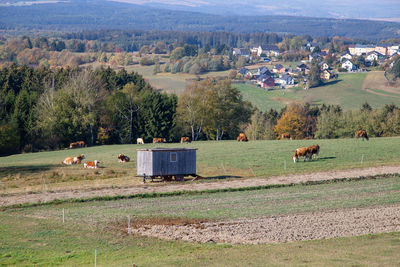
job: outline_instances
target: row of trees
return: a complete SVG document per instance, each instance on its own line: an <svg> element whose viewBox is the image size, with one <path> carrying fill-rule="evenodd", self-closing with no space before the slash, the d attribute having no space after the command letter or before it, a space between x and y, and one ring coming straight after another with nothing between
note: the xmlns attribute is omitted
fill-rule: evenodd
<svg viewBox="0 0 400 267"><path fill-rule="evenodd" d="M96 144L119 143L131 143L139 136L148 140L155 136L161 136L169 139L173 137L174 119L176 113L177 97L173 95L162 94L153 90L141 76L135 73L128 73L124 70L117 72L111 69L84 70L68 68L52 71L41 68L18 67L14 65L0 70L0 128L1 136L0 153L12 153L22 151L35 151L43 149L55 149L65 147L72 141L83 140L92 145Z"/></svg>
<svg viewBox="0 0 400 267"><path fill-rule="evenodd" d="M367 102L358 110L344 111L338 106L333 105L329 106L323 105L318 107L312 107L308 104L302 105L291 105L283 109L279 112L272 110L264 113L258 111L253 114L250 122L245 129L246 134L251 140L278 139L284 133L289 133L294 139L315 138L325 139L336 138L349 138L354 137L355 130L365 129L371 137L379 137L396 136L400 135L400 107L390 104L379 108L373 109Z"/></svg>
<svg viewBox="0 0 400 267"><path fill-rule="evenodd" d="M238 91L227 80L219 81L208 80L190 85L178 102L177 96L156 92L138 73L128 73L123 69L117 72L111 69L84 70L77 68L69 68L52 71L42 68L21 67L14 65L0 70L0 154L35 151L46 149L58 149L68 146L71 141L83 140L90 145L105 144L133 143L139 136L148 142L154 137L163 137L169 141L178 140L182 136L196 133L195 139L226 139L233 138L239 133L241 125L248 122L253 109L250 104L244 101ZM192 106L189 92L202 98L201 102L197 102ZM190 110L199 103L203 104L200 111L194 115ZM200 129L196 128L198 120L202 121ZM196 116L195 123L192 123L192 115Z"/></svg>

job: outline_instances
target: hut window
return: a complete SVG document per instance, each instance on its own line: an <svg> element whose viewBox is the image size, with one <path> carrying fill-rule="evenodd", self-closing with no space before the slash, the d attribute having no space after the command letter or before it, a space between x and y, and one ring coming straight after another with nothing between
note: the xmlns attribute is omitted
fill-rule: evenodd
<svg viewBox="0 0 400 267"><path fill-rule="evenodd" d="M176 162L177 160L177 153L170 153L170 162Z"/></svg>

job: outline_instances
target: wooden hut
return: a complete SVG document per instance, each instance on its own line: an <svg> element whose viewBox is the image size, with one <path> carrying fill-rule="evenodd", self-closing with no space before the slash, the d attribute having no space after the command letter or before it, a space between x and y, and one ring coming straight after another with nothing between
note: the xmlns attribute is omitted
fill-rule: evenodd
<svg viewBox="0 0 400 267"><path fill-rule="evenodd" d="M143 183L148 179L160 178L164 180L172 180L172 178L180 181L184 180L184 176L196 176L196 148L153 148L149 149L137 149L137 175L143 177Z"/></svg>

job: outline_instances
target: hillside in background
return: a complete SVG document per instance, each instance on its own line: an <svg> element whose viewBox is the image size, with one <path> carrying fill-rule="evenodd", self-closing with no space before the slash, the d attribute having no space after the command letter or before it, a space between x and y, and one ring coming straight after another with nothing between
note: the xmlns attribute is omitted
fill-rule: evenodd
<svg viewBox="0 0 400 267"><path fill-rule="evenodd" d="M333 18L374 19L380 18L385 19L399 17L400 11L400 6L396 0L381 0L378 5L376 0L364 0L361 5L360 2L349 0L343 0L339 2L335 0L327 0L323 1L313 0L288 0L279 2L271 0L248 0L245 2L238 0L231 0L227 8L227 1L217 0L178 0L174 1L164 0L112 0L118 2L131 3L176 10L194 11L222 15L244 15L253 16L280 15L301 16Z"/></svg>
<svg viewBox="0 0 400 267"><path fill-rule="evenodd" d="M300 35L308 34L314 36L337 36L362 39L377 40L392 38L400 38L400 23L378 21L301 17L279 15L259 16L224 16L185 11L175 11L133 4L96 0L98 1L80 1L58 2L47 4L23 5L0 5L0 28L4 30L33 31L40 30L63 31L77 31L87 29L125 29L158 30L201 31L257 32L267 32L286 33Z"/></svg>

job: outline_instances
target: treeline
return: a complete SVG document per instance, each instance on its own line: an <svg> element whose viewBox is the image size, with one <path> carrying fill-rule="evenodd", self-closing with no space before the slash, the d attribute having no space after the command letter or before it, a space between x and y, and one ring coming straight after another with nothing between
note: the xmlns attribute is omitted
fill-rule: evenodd
<svg viewBox="0 0 400 267"><path fill-rule="evenodd" d="M0 155L65 148L72 142L82 140L91 145L133 143L139 137L150 143L153 137L164 137L168 142L178 141L181 136L190 134L190 111L184 112L188 104L183 96L178 102L177 96L156 92L138 73L128 73L123 69L117 72L109 68L105 69L87 70L76 68L64 68L53 70L14 65L0 69ZM207 113L201 124L202 131L196 137L202 139L232 139L240 132L240 125L248 123L252 110L251 104L244 101L238 90L232 87L229 81L206 80L200 83L194 83L191 88L203 88L203 90L196 90L196 94L202 91L202 114Z"/></svg>
<svg viewBox="0 0 400 267"><path fill-rule="evenodd" d="M118 143L130 143L138 137L148 140L155 136L161 136L169 139L173 138L174 120L177 101L176 96L164 94L154 91L144 79L136 73L128 73L124 70L117 72L111 69L83 70L76 68L65 68L54 71L39 68L21 67L15 65L0 70L0 154L64 148L71 142L82 139L90 145Z"/></svg>
<svg viewBox="0 0 400 267"><path fill-rule="evenodd" d="M279 112L275 110L270 110L266 112L261 112L257 111L251 116L251 121L244 130L247 136L252 140L279 139L282 134L289 133L293 139L314 139L349 138L353 137L356 130L362 129L367 131L369 136L374 137L381 137L396 136L400 135L400 107L393 104L388 104L382 107L374 109L366 102L359 110L343 111L341 107L336 105L332 105L310 106L309 104L301 105L291 105L283 109Z"/></svg>
<svg viewBox="0 0 400 267"><path fill-rule="evenodd" d="M73 33L67 33L63 35L63 38L70 40L93 41L98 41L102 43L111 43L126 52L137 51L143 46L156 44L160 42L173 45L173 47L182 46L186 44L208 49L213 49L222 50L222 46L235 47L244 47L252 45L267 44L274 44L282 41L284 35L279 35L275 33L260 32L250 33L219 32L204 32L182 31L162 31L114 30L99 30L95 31L85 31Z"/></svg>

